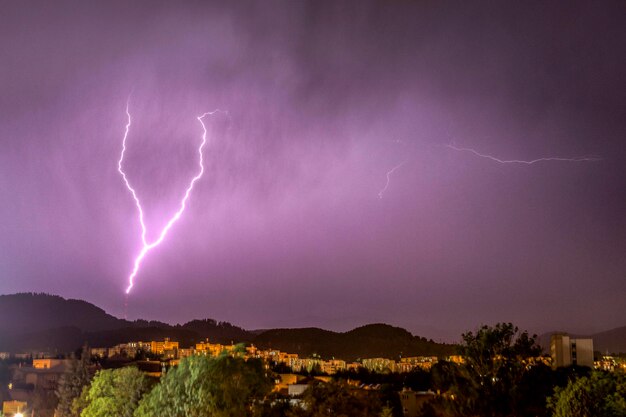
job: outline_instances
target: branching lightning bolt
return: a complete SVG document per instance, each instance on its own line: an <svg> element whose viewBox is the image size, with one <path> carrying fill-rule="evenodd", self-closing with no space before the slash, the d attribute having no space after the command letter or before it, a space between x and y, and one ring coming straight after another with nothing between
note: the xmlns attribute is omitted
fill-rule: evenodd
<svg viewBox="0 0 626 417"><path fill-rule="evenodd" d="M469 152L479 157L488 159L503 164L522 164L531 165L540 162L553 161L576 162L597 162L603 159L596 156L577 157L573 158L557 157L545 157L532 160L505 160L497 158L493 156L480 153L473 149L469 148L459 148L452 144L445 145L445 146L456 151L463 152Z"/></svg>
<svg viewBox="0 0 626 417"><path fill-rule="evenodd" d="M135 190L130 183L122 167L126 148L126 144L131 124L131 117L129 109L129 102L127 102L126 109L127 121L123 138L121 155L118 164L118 170L121 175L126 186L133 198L139 215L139 220L141 227L142 248L134 262L132 271L128 279L129 283L125 294L129 294L134 285L134 280L138 273L141 266L142 262L148 253L162 242L171 228L181 217L186 207L187 202L195 184L202 176L204 171L203 149L206 143L207 130L203 120L205 116L214 114L221 111L219 109L212 112L207 112L196 118L201 125L203 130L201 143L198 148L199 162L199 171L191 180L185 192L178 209L161 230L157 238L149 242L146 236L147 232L147 228L145 224L143 208Z"/></svg>
<svg viewBox="0 0 626 417"><path fill-rule="evenodd" d="M386 175L386 183L384 187L382 188L378 194L379 199L382 199L384 193L388 187L390 183L390 178L392 174L406 163L406 161L404 161L390 170L389 170Z"/></svg>

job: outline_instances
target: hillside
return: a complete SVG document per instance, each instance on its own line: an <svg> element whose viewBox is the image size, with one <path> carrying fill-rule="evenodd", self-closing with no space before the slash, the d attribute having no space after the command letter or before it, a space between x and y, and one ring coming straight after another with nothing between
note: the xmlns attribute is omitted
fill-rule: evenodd
<svg viewBox="0 0 626 417"><path fill-rule="evenodd" d="M440 344L413 335L404 329L384 324L369 324L344 333L333 332L316 328L292 329L277 329L265 331L257 336L254 341L261 348L274 348L306 356L316 354L324 358L336 357L351 361L361 358L383 357L393 359L404 356L434 355L438 356L451 355L455 353L455 347L451 345Z"/></svg>
<svg viewBox="0 0 626 417"><path fill-rule="evenodd" d="M625 326L597 333L591 336L594 340L594 349L603 353L607 352L614 353L626 353L626 326Z"/></svg>
<svg viewBox="0 0 626 417"><path fill-rule="evenodd" d="M263 348L273 348L306 356L316 354L326 358L334 357L351 360L363 357L379 357L396 358L400 356L429 355L446 355L454 353L454 346L440 344L415 336L403 329L383 324L371 324L343 333L313 328L291 329L274 329L252 332L225 322L218 322L212 319L194 320L182 325L171 325L155 321L137 320L132 322L116 318L94 305L80 300L68 300L55 295L26 293L0 296L0 351L26 351L33 350L64 353L76 350L86 342L91 346L106 347L130 341L161 340L166 337L179 341L182 347L187 347L206 339L224 344L243 342L251 342Z"/></svg>
<svg viewBox="0 0 626 417"><path fill-rule="evenodd" d="M0 331L16 331L23 332L24 328L30 332L65 327L75 327L84 331L88 330L95 331L109 330L130 325L130 323L110 315L98 307L82 300L66 299L55 295L27 293L8 295L0 295Z"/></svg>
<svg viewBox="0 0 626 417"><path fill-rule="evenodd" d="M253 340L254 335L250 332L227 322L218 322L212 319L207 319L203 320L193 320L179 327L185 330L196 334L203 339L208 339L214 342L218 342L223 344L227 344L233 342L243 342Z"/></svg>
<svg viewBox="0 0 626 417"><path fill-rule="evenodd" d="M66 352L75 350L86 342L92 346L107 347L134 340L158 340L168 337L180 341L182 346L188 346L206 339L216 342L226 343L250 340L254 337L243 329L224 322L217 322L211 319L197 320L181 325L173 326L162 322L139 320L132 322L116 318L93 304L80 300L65 299L54 295L29 293L0 296L0 351L12 351L37 350L55 352Z"/></svg>
<svg viewBox="0 0 626 417"><path fill-rule="evenodd" d="M370 324L345 332L335 332L317 328L273 329L249 331L226 322L221 322L211 319L194 320L181 325L172 325L156 321L137 320L129 321L114 317L95 305L82 300L65 299L55 295L27 293L0 296L0 351L27 351L32 350L65 353L75 350L87 342L90 346L107 347L130 341L160 340L166 337L179 341L184 348L204 340L226 344L242 342L251 342L262 348L273 348L306 356L316 354L324 358L335 357L350 360L367 357L397 358L401 356L434 355L440 356L454 354L454 345L439 344L414 335L403 329L384 324ZM571 335L575 337L593 337L596 352L626 353L626 326L586 336ZM550 332L539 336L539 343L544 347L544 351L549 352Z"/></svg>

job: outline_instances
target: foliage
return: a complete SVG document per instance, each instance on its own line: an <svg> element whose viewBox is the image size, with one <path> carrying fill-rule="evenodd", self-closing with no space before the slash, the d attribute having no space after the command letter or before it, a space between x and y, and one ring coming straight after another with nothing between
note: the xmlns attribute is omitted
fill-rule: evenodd
<svg viewBox="0 0 626 417"><path fill-rule="evenodd" d="M199 417L203 416L220 417L242 417L250 414L253 401L264 397L271 389L271 381L266 375L262 362L255 360L246 361L240 356L223 355L217 358L211 358L204 356L194 356L183 359L178 366L168 371L154 389L144 397L135 413L135 417Z"/></svg>
<svg viewBox="0 0 626 417"><path fill-rule="evenodd" d="M372 384L391 385L397 392L404 388L409 388L418 391L423 391L431 388L431 373L425 370L417 368L409 372L380 373L371 371L365 368L361 367L360 368L340 371L333 375L333 379L358 381L367 385Z"/></svg>
<svg viewBox="0 0 626 417"><path fill-rule="evenodd" d="M393 417L393 412L392 408L386 406L384 407L383 407L379 415L379 417Z"/></svg>
<svg viewBox="0 0 626 417"><path fill-rule="evenodd" d="M520 400L519 391L525 377L532 367L530 359L540 355L541 349L535 343L535 337L530 337L527 332L522 332L510 323L500 323L493 327L483 326L474 333L469 332L462 335L463 342L459 349L465 360L463 365L444 364L434 370L433 378L439 384L448 388L444 407L455 415L493 417L515 415L524 415L518 410L524 406Z"/></svg>
<svg viewBox="0 0 626 417"><path fill-rule="evenodd" d="M82 411L89 405L88 395L89 393L90 385L86 385L83 389L80 396L73 400L71 408L71 412L73 416L81 416Z"/></svg>
<svg viewBox="0 0 626 417"><path fill-rule="evenodd" d="M283 395L277 392L273 392L265 397L263 401L257 402L254 406L252 414L255 417L295 417L299 416L299 407L291 403L291 398L287 395Z"/></svg>
<svg viewBox="0 0 626 417"><path fill-rule="evenodd" d="M402 404L400 398L399 391L401 391L402 387L397 387L393 385L389 384L384 384L380 386L379 394L380 402L384 405L383 409L388 407L391 411L393 417L403 417L403 411Z"/></svg>
<svg viewBox="0 0 626 417"><path fill-rule="evenodd" d="M553 412L553 417L590 417L594 416L611 417L626 416L626 375L618 373L610 373L597 371L592 373L590 377L582 377L572 381L564 388L556 388L554 396L549 399L549 407Z"/></svg>
<svg viewBox="0 0 626 417"><path fill-rule="evenodd" d="M359 395L344 384L339 382L332 381L328 383L319 382L309 386L303 395L302 400L304 405L304 409L299 415L306 417L324 417L329 416L352 417L358 417L377 416L381 410L381 406L378 398L368 395Z"/></svg>
<svg viewBox="0 0 626 417"><path fill-rule="evenodd" d="M0 360L0 404L3 400L8 399L7 387L11 379L11 373L7 362L3 360ZM1 408L0 411L1 414Z"/></svg>
<svg viewBox="0 0 626 417"><path fill-rule="evenodd" d="M0 360L0 383L3 387L4 386L10 382L11 377L11 373L7 362Z"/></svg>
<svg viewBox="0 0 626 417"><path fill-rule="evenodd" d="M31 395L31 400L29 404L36 411L36 415L45 414L41 411L54 411L58 404L58 400L56 394L52 391L40 387L36 387Z"/></svg>
<svg viewBox="0 0 626 417"><path fill-rule="evenodd" d="M72 412L72 404L81 394L84 387L88 385L90 381L90 376L88 367L90 359L87 347L84 347L80 360L73 356L70 362L69 370L60 378L58 387L56 392L58 400L58 404L56 410L57 417L80 417Z"/></svg>
<svg viewBox="0 0 626 417"><path fill-rule="evenodd" d="M81 399L74 403L76 409L83 408L79 405L81 402L85 405L80 415L82 417L132 417L135 409L136 409L141 398L149 389L151 384L146 376L140 371L132 366L114 370L103 370L98 372L94 378L89 388L84 389Z"/></svg>

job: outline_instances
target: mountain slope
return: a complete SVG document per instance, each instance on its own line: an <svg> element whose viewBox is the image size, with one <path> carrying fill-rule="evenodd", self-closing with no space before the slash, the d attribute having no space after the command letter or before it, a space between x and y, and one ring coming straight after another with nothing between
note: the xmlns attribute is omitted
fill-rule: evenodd
<svg viewBox="0 0 626 417"><path fill-rule="evenodd" d="M212 319L206 319L204 320L194 320L184 324L181 328L195 333L203 339L209 339L210 341L225 344L236 342L250 341L254 338L253 334L241 328L226 322L218 322Z"/></svg>
<svg viewBox="0 0 626 417"><path fill-rule="evenodd" d="M371 324L354 329L344 333L333 332L316 328L292 329L277 329L265 331L257 336L254 341L261 348L274 348L304 356L310 356L316 354L324 358L336 357L350 361L362 358L382 357L396 359L402 356L410 356L433 355L442 356L454 354L456 349L453 345L439 344L413 335L404 329L384 324Z"/></svg>
<svg viewBox="0 0 626 417"><path fill-rule="evenodd" d="M85 330L97 331L108 330L130 325L127 321L118 319L96 306L82 300L66 299L58 296L45 294L23 293L10 295L0 295L0 331L21 331L25 329L31 332L70 326Z"/></svg>
<svg viewBox="0 0 626 417"><path fill-rule="evenodd" d="M0 351L23 351L34 350L56 352L69 352L81 347L86 341L90 346L107 347L130 341L140 341L160 340L166 337L179 341L182 346L189 346L206 339L216 342L225 343L251 340L253 336L244 330L228 323L211 320L197 320L181 325L174 326L156 321L139 320L132 322L116 318L93 304L80 300L65 299L55 295L27 293L0 296Z"/></svg>
<svg viewBox="0 0 626 417"><path fill-rule="evenodd" d="M626 326L623 326L606 331L593 334L592 337L594 341L594 350L604 353L608 351L610 353L626 353Z"/></svg>
<svg viewBox="0 0 626 417"><path fill-rule="evenodd" d="M334 357L349 360L368 357L397 358L401 356L432 355L449 355L455 352L454 346L440 344L415 336L403 329L383 324L371 324L342 333L315 328L287 329L270 329L257 334L225 322L218 322L212 319L198 320L174 326L162 322L139 320L131 322L114 317L92 304L79 300L67 300L58 296L28 293L0 296L0 351L43 351L64 353L76 350L86 342L95 347L107 347L131 341L161 340L166 337L179 341L182 347L187 347L206 339L224 344L243 342L252 342L261 348L273 348L306 356L316 354L325 358Z"/></svg>

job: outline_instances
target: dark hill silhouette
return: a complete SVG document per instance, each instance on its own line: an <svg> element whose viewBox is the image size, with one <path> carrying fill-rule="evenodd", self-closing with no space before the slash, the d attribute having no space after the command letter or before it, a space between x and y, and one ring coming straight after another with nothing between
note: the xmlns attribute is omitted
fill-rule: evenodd
<svg viewBox="0 0 626 417"><path fill-rule="evenodd" d="M108 330L131 325L125 321L108 314L97 306L81 300L67 299L55 295L27 293L8 295L0 295L0 331L19 331L26 329L31 332L63 327L75 327L81 330L88 330L95 331Z"/></svg>
<svg viewBox="0 0 626 417"><path fill-rule="evenodd" d="M218 322L212 319L194 320L182 325L171 325L155 321L136 320L132 322L116 318L90 303L79 300L67 300L56 295L26 293L0 296L0 351L42 351L64 353L74 351L86 342L95 347L108 347L131 341L161 340L166 337L179 341L182 347L187 347L205 339L224 344L243 342L251 342L262 348L274 348L304 356L315 354L325 358L334 357L349 360L368 357L397 358L401 356L430 355L447 355L455 353L455 346L439 344L413 335L404 329L383 324L371 324L343 333L314 328L288 329L272 329L260 332L251 332L226 322Z"/></svg>
<svg viewBox="0 0 626 417"><path fill-rule="evenodd" d="M436 343L413 335L404 329L384 324L369 324L344 333L333 332L316 328L292 329L279 329L269 330L258 335L255 339L255 343L261 348L275 348L288 352L308 356L316 354L324 358L336 357L351 361L360 358L382 357L396 359L402 356L419 356L424 355L445 356L454 354L456 350L455 346Z"/></svg>
<svg viewBox="0 0 626 417"><path fill-rule="evenodd" d="M203 339L208 339L213 342L218 342L223 344L227 344L233 342L245 342L250 341L255 337L252 333L226 322L218 322L212 319L207 319L203 320L193 320L181 326L184 330L190 331L195 333Z"/></svg>
<svg viewBox="0 0 626 417"><path fill-rule="evenodd" d="M298 328L294 329L274 329L268 330L256 336L254 342L258 347L276 349L287 352L307 356L315 354L325 357L334 354L339 357L338 350L341 344L340 335L337 333L317 328Z"/></svg>
<svg viewBox="0 0 626 417"><path fill-rule="evenodd" d="M156 321L137 320L133 322L116 318L93 304L80 300L65 299L55 295L31 293L0 295L0 351L37 350L55 352L67 352L75 350L87 342L92 346L107 347L130 341L140 341L160 340L166 337L179 341L182 346L188 346L208 338L213 342L225 343L247 341L253 338L251 334L240 328L224 322L217 322L211 319L197 320L181 325L174 326Z"/></svg>
<svg viewBox="0 0 626 417"><path fill-rule="evenodd" d="M621 327L615 328L607 331L596 333L591 336L594 340L594 349L603 353L609 352L610 353L626 353L626 325Z"/></svg>

